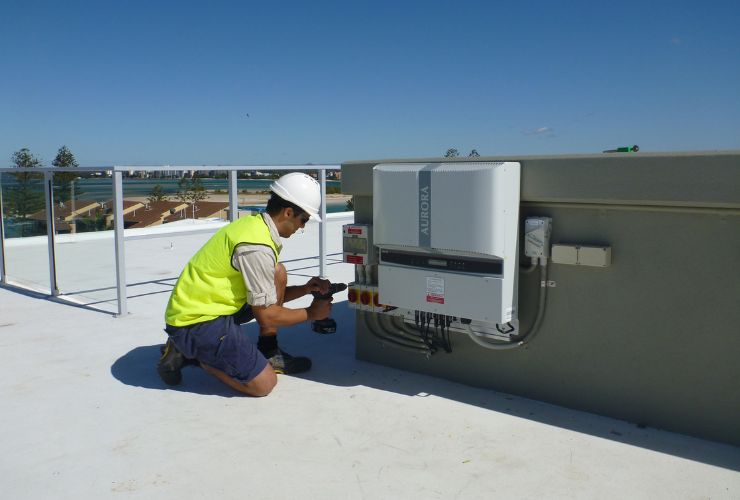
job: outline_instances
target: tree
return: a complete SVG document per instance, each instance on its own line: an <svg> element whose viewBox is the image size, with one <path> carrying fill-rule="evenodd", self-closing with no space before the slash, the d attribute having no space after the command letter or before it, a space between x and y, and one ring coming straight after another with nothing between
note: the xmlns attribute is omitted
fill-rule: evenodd
<svg viewBox="0 0 740 500"><path fill-rule="evenodd" d="M106 224L108 215L103 211L97 211L91 216L81 217L75 221L77 232L84 232L103 231L107 229Z"/></svg>
<svg viewBox="0 0 740 500"><path fill-rule="evenodd" d="M480 155L477 151L476 149L472 149L468 156L469 157L480 157Z"/></svg>
<svg viewBox="0 0 740 500"><path fill-rule="evenodd" d="M83 193L79 189L75 192L74 182L77 177L76 173L70 172L68 173L55 173L54 176L56 183L54 190L55 200L63 203L76 197L78 197ZM79 166L72 152L66 146L62 146L59 150L55 158L52 162L52 166L62 168L75 168Z"/></svg>
<svg viewBox="0 0 740 500"><path fill-rule="evenodd" d="M52 163L53 167L65 168L69 167L74 168L79 167L73 153L65 146L60 147L56 156Z"/></svg>
<svg viewBox="0 0 740 500"><path fill-rule="evenodd" d="M160 184L156 184L150 193L146 200L150 203L165 201L167 200L167 196L163 188Z"/></svg>
<svg viewBox="0 0 740 500"><path fill-rule="evenodd" d="M4 207L10 217L18 218L25 222L28 215L43 208L44 202L42 175L29 172L27 170L41 166L41 161L32 154L27 147L15 152L11 158L14 167L27 171L9 174L15 181L9 185ZM24 236L24 224L21 224L21 236Z"/></svg>
<svg viewBox="0 0 740 500"><path fill-rule="evenodd" d="M206 198L207 197L207 193L201 181L196 174L190 179L183 177L178 183L178 187L177 198L184 203L189 203L192 209L193 219L195 219L196 203Z"/></svg>
<svg viewBox="0 0 740 500"><path fill-rule="evenodd" d="M446 158L458 157L459 155L459 151L455 148L451 148L447 150L444 156Z"/></svg>
<svg viewBox="0 0 740 500"><path fill-rule="evenodd" d="M41 166L41 161L32 154L28 148L22 148L21 150L14 152L11 159L14 164L14 167L21 168L35 168ZM17 175L26 175L24 174L14 174Z"/></svg>

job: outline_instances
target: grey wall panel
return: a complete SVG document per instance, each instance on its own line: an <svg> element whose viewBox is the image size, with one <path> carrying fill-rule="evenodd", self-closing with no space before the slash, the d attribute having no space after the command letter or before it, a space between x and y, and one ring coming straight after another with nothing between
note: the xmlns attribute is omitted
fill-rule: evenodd
<svg viewBox="0 0 740 500"><path fill-rule="evenodd" d="M650 205L726 207L740 208L740 180L737 173L740 168L740 151L668 154L647 153L558 156L485 157L475 158L476 161L517 161L522 163L522 201L594 202L595 203L644 204ZM380 163L437 162L450 160L438 158L419 158L414 159L349 162L343 164L342 190L347 193L372 196L372 167ZM455 159L464 162L474 159Z"/></svg>
<svg viewBox="0 0 740 500"><path fill-rule="evenodd" d="M541 330L528 348L502 352L483 349L461 334L453 335L453 354L437 353L429 359L381 345L357 316L357 356L363 359L658 427L740 445L740 210L740 188L740 153L716 158L709 155L705 164L698 164L707 180L698 181L691 167L678 167L670 189L662 190L651 205L649 184L662 181L664 165L677 165L672 157L650 156L641 170L628 175L635 186L632 193L617 176L618 189L604 185L594 176L587 183L566 157L534 166L523 161L523 190L533 197L552 198L569 202L523 202L521 215L544 215L554 218L552 243L574 243L612 246L612 264L608 269L550 264L550 277L558 286L549 290L546 315ZM525 328L536 310L539 275L522 275L519 288L520 316ZM610 204L616 199L643 199L644 205ZM353 175L351 166L342 169L345 180ZM372 202L359 204L362 212L372 206ZM371 167L359 166L363 178ZM594 203L603 196L613 201ZM730 188L719 188L717 179ZM591 195L600 190L605 195Z"/></svg>

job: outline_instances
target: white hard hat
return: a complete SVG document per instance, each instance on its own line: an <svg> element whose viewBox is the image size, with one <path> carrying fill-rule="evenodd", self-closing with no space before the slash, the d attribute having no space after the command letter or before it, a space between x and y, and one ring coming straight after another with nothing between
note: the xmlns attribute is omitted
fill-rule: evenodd
<svg viewBox="0 0 740 500"><path fill-rule="evenodd" d="M307 174L295 172L287 174L282 176L271 184L270 190L276 194L281 198L296 205L305 211L314 219L321 221L318 215L321 202L321 197L320 186L318 182Z"/></svg>

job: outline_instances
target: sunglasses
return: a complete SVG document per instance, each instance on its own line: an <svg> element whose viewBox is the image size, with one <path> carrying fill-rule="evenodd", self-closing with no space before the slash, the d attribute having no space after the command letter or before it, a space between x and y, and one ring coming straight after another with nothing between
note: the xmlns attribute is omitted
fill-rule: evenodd
<svg viewBox="0 0 740 500"><path fill-rule="evenodd" d="M300 218L302 225L305 225L310 219L310 215L306 214L302 214L300 217Z"/></svg>

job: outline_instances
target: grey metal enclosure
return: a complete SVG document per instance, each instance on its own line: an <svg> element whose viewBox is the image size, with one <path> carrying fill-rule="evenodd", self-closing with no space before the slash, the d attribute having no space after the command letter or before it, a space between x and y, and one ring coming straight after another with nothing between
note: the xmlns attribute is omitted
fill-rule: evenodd
<svg viewBox="0 0 740 500"><path fill-rule="evenodd" d="M609 264L601 267L548 263L546 307L537 336L522 346L504 350L485 349L461 332L450 333L452 353L439 350L429 357L381 340L373 330L381 313L357 309L357 357L364 360L514 394L668 430L740 445L740 151L683 153L642 153L528 157L438 158L345 162L342 166L342 191L354 196L355 223L378 227L384 220L373 220L373 168L380 164L426 164L443 162L519 162L521 169L519 216L519 270L526 263L522 250L525 219L531 215L552 218L551 244L608 248L611 253ZM518 316L523 329L534 321L542 286L540 274L518 272ZM386 336L395 323L385 322Z"/></svg>

